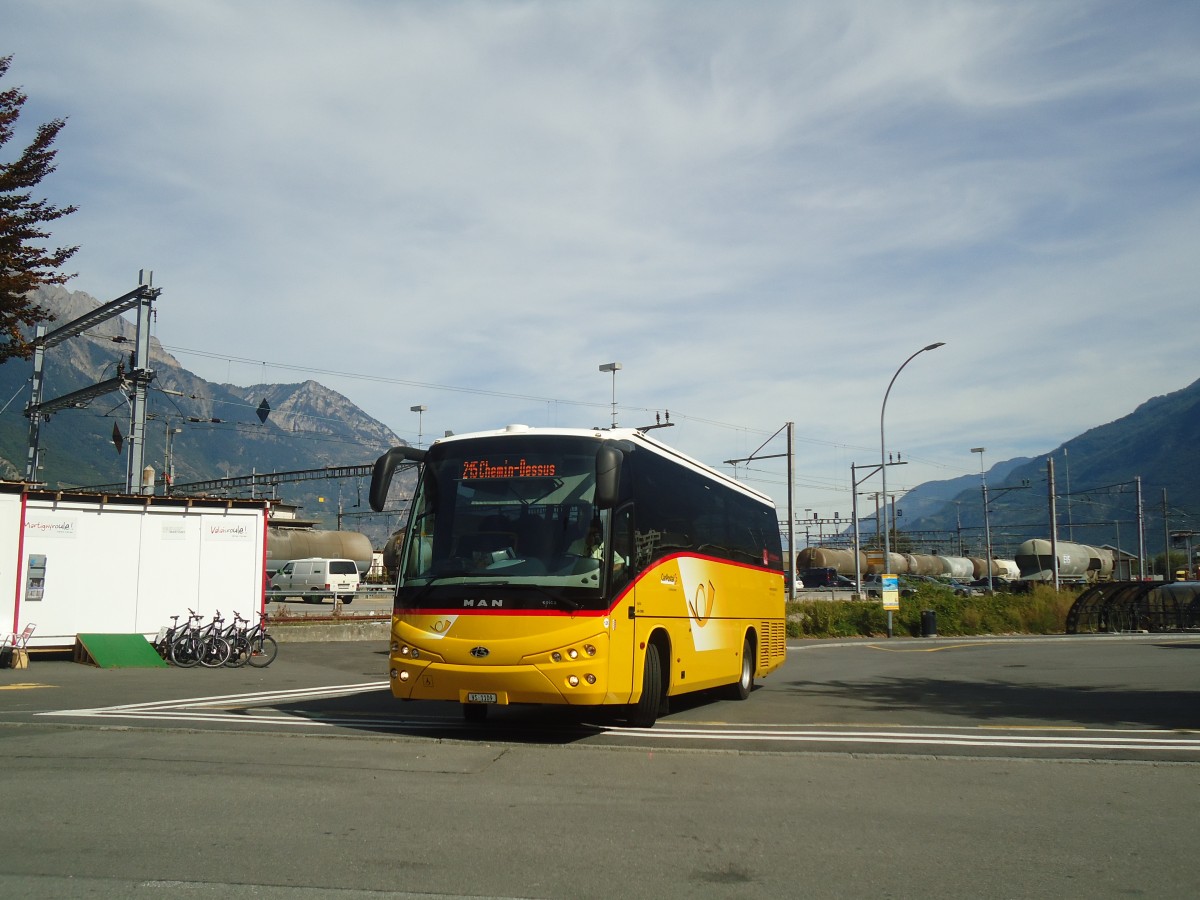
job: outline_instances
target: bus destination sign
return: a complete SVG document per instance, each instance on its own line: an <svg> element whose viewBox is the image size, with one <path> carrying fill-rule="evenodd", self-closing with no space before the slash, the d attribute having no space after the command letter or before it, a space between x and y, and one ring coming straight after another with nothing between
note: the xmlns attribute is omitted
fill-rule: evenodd
<svg viewBox="0 0 1200 900"><path fill-rule="evenodd" d="M513 465L508 459L498 463L487 459L469 459L463 461L462 480L501 479L514 479L544 477L553 477L556 473L556 464L530 464L523 458Z"/></svg>

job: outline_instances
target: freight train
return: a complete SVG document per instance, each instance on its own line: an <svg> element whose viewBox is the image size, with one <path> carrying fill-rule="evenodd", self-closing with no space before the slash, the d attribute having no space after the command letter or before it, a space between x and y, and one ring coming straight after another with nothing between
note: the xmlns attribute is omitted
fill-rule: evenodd
<svg viewBox="0 0 1200 900"><path fill-rule="evenodd" d="M889 574L973 579L988 578L987 558L898 553L890 553L888 566L868 562L867 553L860 550L858 570L864 574ZM1066 542L1056 542L1059 583L1090 584L1112 580L1115 555L1111 549ZM1050 540L1032 539L1020 544L1014 559L992 558L991 577L1034 581L1053 581L1054 560ZM854 576L856 569L853 549L810 547L798 552L796 567L797 573L816 568L833 568L841 575Z"/></svg>
<svg viewBox="0 0 1200 900"><path fill-rule="evenodd" d="M962 579L988 578L988 562L984 558L898 553L890 553L888 567L868 562L867 552L859 551L859 571L863 574L879 574L916 575ZM815 547L802 550L797 555L797 573L812 568L833 567L840 575L853 576L856 570L853 549ZM1021 576L1016 560L993 558L991 569L991 576L1015 579Z"/></svg>

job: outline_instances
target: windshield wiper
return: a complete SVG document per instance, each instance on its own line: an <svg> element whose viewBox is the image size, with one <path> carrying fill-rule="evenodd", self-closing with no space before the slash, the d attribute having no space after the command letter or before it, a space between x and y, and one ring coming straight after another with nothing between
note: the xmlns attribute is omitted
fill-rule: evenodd
<svg viewBox="0 0 1200 900"><path fill-rule="evenodd" d="M408 601L408 605L416 606L437 583L444 580L463 577L466 573L461 571L460 573L432 575L427 577L429 580L421 587L413 598Z"/></svg>

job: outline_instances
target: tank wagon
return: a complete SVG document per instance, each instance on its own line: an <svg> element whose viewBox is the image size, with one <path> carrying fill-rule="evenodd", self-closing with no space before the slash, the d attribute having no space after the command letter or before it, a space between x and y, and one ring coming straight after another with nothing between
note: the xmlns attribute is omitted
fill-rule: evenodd
<svg viewBox="0 0 1200 900"><path fill-rule="evenodd" d="M301 528L269 526L267 532L266 570L268 575L272 575L289 560L316 558L349 559L354 561L361 577L365 577L371 568L373 549L369 538L362 533L350 531L329 531Z"/></svg>
<svg viewBox="0 0 1200 900"><path fill-rule="evenodd" d="M942 574L958 579L970 579L975 578L975 562L969 558L959 557L938 556L937 558L942 564ZM986 571L986 560L983 565Z"/></svg>
<svg viewBox="0 0 1200 900"><path fill-rule="evenodd" d="M856 570L853 550L836 548L809 547L802 550L797 554L796 571L799 573L811 569L831 567L837 570L838 574L853 576ZM859 564L863 572L867 572L867 561L865 553L860 553Z"/></svg>
<svg viewBox="0 0 1200 900"><path fill-rule="evenodd" d="M1021 576L1020 569L1015 560L1005 559L993 559L993 575L998 575L1010 580L1018 580ZM986 577L986 563L983 575L978 577Z"/></svg>
<svg viewBox="0 0 1200 900"><path fill-rule="evenodd" d="M385 544L382 553L382 560L389 582L396 577L403 548L406 530L402 528L393 533Z"/></svg>
<svg viewBox="0 0 1200 900"><path fill-rule="evenodd" d="M1068 542L1056 542L1059 582L1080 584L1111 580L1114 560L1112 550ZM1033 581L1052 581L1055 555L1051 549L1051 541L1044 539L1030 539L1021 544L1015 557L1022 579Z"/></svg>

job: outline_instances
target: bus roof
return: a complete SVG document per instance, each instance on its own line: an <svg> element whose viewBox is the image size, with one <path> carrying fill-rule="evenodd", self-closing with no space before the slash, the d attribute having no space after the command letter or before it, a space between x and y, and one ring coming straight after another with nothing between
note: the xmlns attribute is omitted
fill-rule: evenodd
<svg viewBox="0 0 1200 900"><path fill-rule="evenodd" d="M501 429L451 435L432 441L433 445L460 441L475 440L479 438L527 435L589 437L602 441L611 440L626 440L672 460L773 507L775 503L769 496L651 437L644 432L634 428L596 429L536 427L513 423Z"/></svg>

